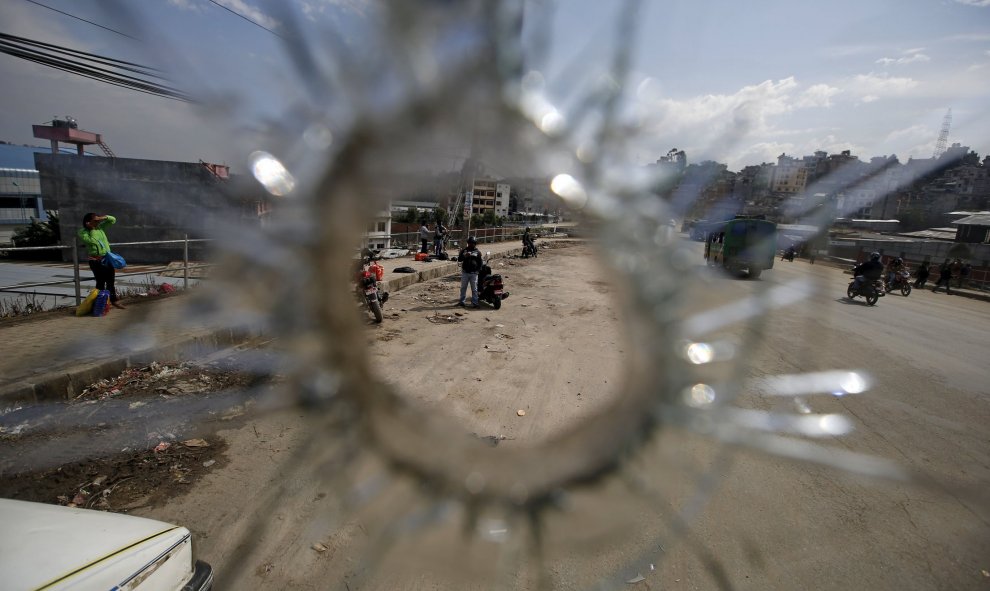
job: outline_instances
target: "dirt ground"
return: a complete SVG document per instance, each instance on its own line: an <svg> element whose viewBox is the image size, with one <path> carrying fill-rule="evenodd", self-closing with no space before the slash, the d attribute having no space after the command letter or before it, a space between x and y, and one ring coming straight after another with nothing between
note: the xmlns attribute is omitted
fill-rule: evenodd
<svg viewBox="0 0 990 591"><path fill-rule="evenodd" d="M229 391L239 391L255 381L254 377L237 371L173 362L128 369L118 376L93 384L68 403L23 410L5 415L0 422L0 443L6 452L0 457L0 497L121 512L160 505L183 494L209 472L227 464L225 441L213 433L217 424L235 418L236 410L195 422L183 413L167 413L168 407L194 396L215 397Z"/></svg>
<svg viewBox="0 0 990 591"><path fill-rule="evenodd" d="M434 412L445 412L492 445L524 445L549 436L580 414L591 412L608 399L615 376L601 369L616 362L622 353L614 312L592 322L591 311L610 308L608 283L594 277L560 283L557 278L585 272L588 248L575 242L543 245L543 259L504 258L493 262L494 272L502 274L509 295L500 311L483 302L479 309L455 307L459 286L458 274L419 284L393 293L381 326L369 322L368 343L385 380ZM228 465L228 443L216 431L229 429L244 408L197 415L188 412L188 397L218 397L229 391L239 392L257 380L251 374L172 361L128 370L118 376L93 384L68 403L7 414L0 424L0 442L7 448L0 460L0 497L122 512L159 507L192 491L204 475ZM577 334L549 364L546 355L567 334ZM170 403L184 404L181 414L168 411Z"/></svg>
<svg viewBox="0 0 990 591"><path fill-rule="evenodd" d="M57 454L26 420L0 422L1 450L21 441L12 463L1 463L0 496L43 494L45 502L73 503L131 513L190 527L197 556L214 566L219 588L280 589L489 589L497 579L507 588L539 589L514 560L503 536L527 536L529 526L487 515L470 524L463 506L454 507L379 461L366 440L351 441L319 421L315 409L287 406L253 414L244 398L224 397L251 384L251 377L214 366L205 374L145 370L99 386L69 405L78 414L58 434ZM545 513L542 563L551 588L828 589L977 588L987 577L986 505L959 494L856 478L836 470L739 449L725 449L702 436L668 430L659 435L647 462L627 461L630 477L562 493L566 505ZM616 288L594 262L594 245L574 242L543 249L538 259L499 258L493 264L511 295L499 310L456 307L459 281L455 274L393 292L382 324L366 321L366 343L380 377L428 412L450 416L463 436L476 435L493 445L492 453L524 449L557 434L617 399L627 346ZM814 396L802 401L806 412L850 416L856 430L824 445L893 460L920 471L931 465L985 491L985 378L981 363L990 317L980 303L903 297L874 308L848 304L841 295L848 278L838 270L788 263L757 282L704 275L694 305L703 310L803 278L823 285L800 305L780 310L768 318L767 338L729 370L755 380L798 372L860 367L864 359L876 359L878 387L867 396ZM968 346L933 360L933 350L950 350L943 340L913 342L907 334L918 324L934 326L963 321L956 337ZM790 400L762 396L757 389L736 401L741 408L793 413ZM693 511L689 536L671 534L664 517ZM895 353L878 347L874 333L888 334L901 344ZM112 430L113 449L95 448L87 441ZM709 477L720 485L704 503L697 496ZM638 488L649 484L664 493L659 502ZM350 454L357 458L347 466L325 460ZM65 461L67 447L81 456ZM779 438L791 447L805 440ZM735 326L724 336L739 338Z"/></svg>

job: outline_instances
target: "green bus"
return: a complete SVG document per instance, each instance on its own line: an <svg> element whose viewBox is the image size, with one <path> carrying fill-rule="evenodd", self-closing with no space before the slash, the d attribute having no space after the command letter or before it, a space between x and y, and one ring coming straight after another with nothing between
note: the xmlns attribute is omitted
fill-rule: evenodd
<svg viewBox="0 0 990 591"><path fill-rule="evenodd" d="M736 216L735 218L708 226L705 241L704 256L709 266L721 266L731 273L736 274L746 273L752 279L758 278L764 270L773 268L777 248L777 230L776 223L766 220L764 216Z"/></svg>

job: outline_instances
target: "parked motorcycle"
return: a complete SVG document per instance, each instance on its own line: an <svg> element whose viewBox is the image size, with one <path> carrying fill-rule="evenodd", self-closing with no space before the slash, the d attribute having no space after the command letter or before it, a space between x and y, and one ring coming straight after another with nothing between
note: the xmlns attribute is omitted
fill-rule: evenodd
<svg viewBox="0 0 990 591"><path fill-rule="evenodd" d="M510 293L504 290L503 280L501 274L493 274L491 268L488 263L491 257L491 252L486 252L487 259L483 264L479 274L479 299L488 303L493 306L496 310L500 309L502 300L507 299Z"/></svg>
<svg viewBox="0 0 990 591"><path fill-rule="evenodd" d="M895 273L892 281L887 282L886 287L886 292L889 293L897 288L905 297L909 296L912 290L912 286L910 282L910 273L905 269Z"/></svg>
<svg viewBox="0 0 990 591"><path fill-rule="evenodd" d="M369 309L373 315L376 323L381 323L383 319L382 307L388 299L388 292L380 289L378 283L384 276L384 269L373 259L364 259L357 275L357 287L359 295L363 295Z"/></svg>
<svg viewBox="0 0 990 591"><path fill-rule="evenodd" d="M522 254L522 258L537 257L537 248L535 244L535 238L526 243L523 247Z"/></svg>
<svg viewBox="0 0 990 591"><path fill-rule="evenodd" d="M858 296L862 296L866 301L867 305L874 306L877 302L879 297L884 296L886 292L883 279L871 280L864 280L857 290L855 278L851 281L847 289L847 296L850 300L854 299Z"/></svg>

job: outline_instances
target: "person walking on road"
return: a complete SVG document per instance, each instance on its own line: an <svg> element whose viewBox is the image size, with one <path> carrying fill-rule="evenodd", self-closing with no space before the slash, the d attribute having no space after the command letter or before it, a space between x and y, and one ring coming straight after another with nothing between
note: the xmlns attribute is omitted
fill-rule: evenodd
<svg viewBox="0 0 990 591"><path fill-rule="evenodd" d="M104 229L116 223L116 218L111 215L98 215L94 213L86 213L83 219L83 227L78 232L79 239L86 246L89 257L89 266L94 275L97 290L108 290L110 302L113 307L124 310L124 305L118 302L118 296L115 289L115 270L113 266L104 263L103 258L107 253L111 252L108 239Z"/></svg>
<svg viewBox="0 0 990 591"><path fill-rule="evenodd" d="M934 294L943 283L946 289L946 294L951 295L950 286L950 281L952 277L952 267L949 259L946 259L939 269L939 278L932 290Z"/></svg>
<svg viewBox="0 0 990 591"><path fill-rule="evenodd" d="M924 260L920 265L916 273L917 278L913 286L919 288L924 288L924 287L930 275L929 262Z"/></svg>
<svg viewBox="0 0 990 591"><path fill-rule="evenodd" d="M479 273L483 265L483 258L481 253L476 247L477 242L475 237L471 236L467 240L466 246L458 252L457 261L461 263L461 285L458 306L465 306L466 289L470 284L472 295L472 307L479 308L479 292L478 281Z"/></svg>
<svg viewBox="0 0 990 591"><path fill-rule="evenodd" d="M419 232L419 237L421 241L421 253L428 253L428 244L432 236L432 234L429 229L428 225L424 221L421 225Z"/></svg>

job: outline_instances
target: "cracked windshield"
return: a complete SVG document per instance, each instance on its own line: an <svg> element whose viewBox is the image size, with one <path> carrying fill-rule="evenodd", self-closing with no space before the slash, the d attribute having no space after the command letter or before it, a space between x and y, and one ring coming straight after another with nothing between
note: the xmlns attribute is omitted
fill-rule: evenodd
<svg viewBox="0 0 990 591"><path fill-rule="evenodd" d="M162 0L5 0L0 6L0 471L0 579L8 589L338 589L343 590L634 589L986 589L990 581L990 114L990 0L800 3L661 0Z"/></svg>

